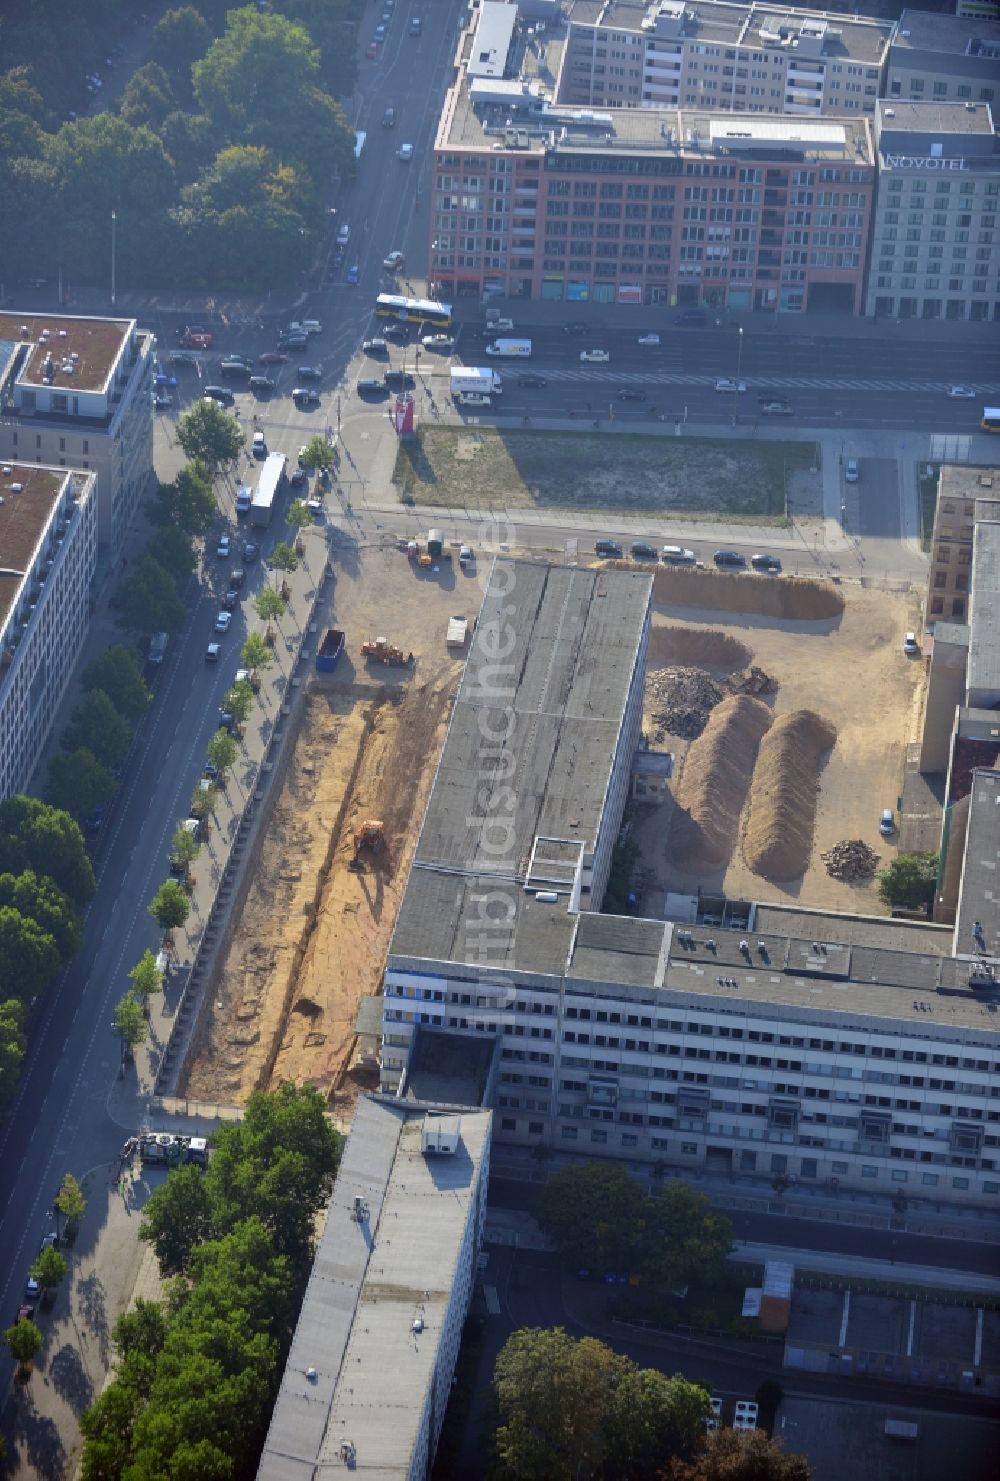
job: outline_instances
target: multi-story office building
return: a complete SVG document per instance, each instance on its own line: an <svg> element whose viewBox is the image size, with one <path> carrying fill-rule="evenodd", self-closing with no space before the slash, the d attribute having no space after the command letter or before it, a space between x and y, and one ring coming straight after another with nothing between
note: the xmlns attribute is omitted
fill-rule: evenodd
<svg viewBox="0 0 1000 1481"><path fill-rule="evenodd" d="M423 1481L430 1473L475 1280L485 1214L492 1115L486 1110L468 1107L445 1116L409 1102L399 1105L365 1097L356 1108L258 1470L259 1481L309 1481L320 1476L351 1473L401 1481Z"/></svg>
<svg viewBox="0 0 1000 1481"><path fill-rule="evenodd" d="M1000 147L990 106L982 103L913 103L880 101L875 121L879 171L870 253L866 305L867 314L912 318L984 321L1000 318L1000 233L997 228L1000 199Z"/></svg>
<svg viewBox="0 0 1000 1481"><path fill-rule="evenodd" d="M720 0L575 0L569 11L569 27L558 84L559 102L594 107L688 108L805 115L872 113L879 90L894 25L892 21L776 5L742 5Z"/></svg>
<svg viewBox="0 0 1000 1481"><path fill-rule="evenodd" d="M715 305L736 308L860 312L870 208L874 192L874 152L870 119L797 118L636 108L602 112L551 103L537 71L520 81L482 75L478 42L470 45L442 114L435 149L430 258L434 290L446 295L494 293L508 297L641 304ZM554 66L550 41L544 65ZM502 46L482 49L494 56Z"/></svg>
<svg viewBox="0 0 1000 1481"><path fill-rule="evenodd" d="M1000 26L994 18L905 9L894 30L889 51L883 94L889 102L898 99L911 101L942 102L950 101L994 104L1000 94Z"/></svg>
<svg viewBox="0 0 1000 1481"><path fill-rule="evenodd" d="M23 790L33 772L88 629L91 586L97 560L97 513L94 475L6 462L0 464L0 799Z"/></svg>
<svg viewBox="0 0 1000 1481"><path fill-rule="evenodd" d="M152 421L153 337L130 320L0 312L0 456L20 462L91 471L95 473L99 541L113 560L122 547L127 526L152 478Z"/></svg>
<svg viewBox="0 0 1000 1481"><path fill-rule="evenodd" d="M1000 515L1000 473L993 469L957 464L945 464L940 471L930 551L930 562L924 618L925 627L932 630L939 621L963 623L967 620L972 563L973 535L977 518L997 519Z"/></svg>
<svg viewBox="0 0 1000 1481"><path fill-rule="evenodd" d="M946 927L761 904L673 897L668 921L598 915L638 741L652 578L628 572L556 568L503 560L494 567L387 957L381 1074L387 1092L404 1083L414 1025L431 1024L499 1039L498 1140L650 1162L962 1200L1000 1200L1000 961L989 953L1000 923L993 854L969 852L958 914L980 922L982 946L957 943Z"/></svg>

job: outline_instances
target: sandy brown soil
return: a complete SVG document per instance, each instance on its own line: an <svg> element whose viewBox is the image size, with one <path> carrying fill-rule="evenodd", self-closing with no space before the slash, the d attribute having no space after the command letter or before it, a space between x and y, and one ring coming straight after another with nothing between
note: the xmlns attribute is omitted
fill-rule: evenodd
<svg viewBox="0 0 1000 1481"><path fill-rule="evenodd" d="M661 915L664 891L722 890L730 897L796 902L832 909L884 913L874 886L836 882L827 875L819 854L841 839L862 837L886 860L895 846L878 835L881 808L896 805L901 786L906 743L915 737L924 666L905 660L901 646L902 633L913 624L912 597L870 589L840 587L830 590L846 602L843 614L814 620L789 620L773 615L656 605L649 652L654 665L673 662L671 632L681 630L678 650L686 663L698 663L715 677L725 678L750 649L753 661L777 680L777 693L763 697L778 717L807 709L833 725L837 742L818 767L815 823L808 865L800 877L776 884L752 871L741 848L747 820L745 807L738 826L738 841L725 867L712 874L696 876L668 856L665 841L672 824L673 801L638 811L633 835L640 846L644 913ZM665 743L676 756L674 790L682 776L689 745L670 736ZM720 632L740 645L719 644ZM700 601L712 587L703 583L698 592ZM777 584L748 578L765 589ZM704 633L706 642L690 635ZM776 593L767 604L776 607Z"/></svg>
<svg viewBox="0 0 1000 1481"><path fill-rule="evenodd" d="M186 1095L242 1102L253 1091L288 1079L316 1084L346 1117L365 1074L350 1072L356 1044L353 1026L360 997L378 991L387 948L461 667L443 644L447 618L456 612L475 617L481 600L480 579L445 570L438 578L414 572L396 550L355 551L338 565L332 621L348 632L348 649L333 677L316 677L307 689L283 752L284 769L252 867L252 878L210 991L186 1077ZM366 666L359 650L362 640L380 632L416 655L413 670ZM368 818L383 822L387 847L376 855L364 851L359 871L352 868L354 829Z"/></svg>

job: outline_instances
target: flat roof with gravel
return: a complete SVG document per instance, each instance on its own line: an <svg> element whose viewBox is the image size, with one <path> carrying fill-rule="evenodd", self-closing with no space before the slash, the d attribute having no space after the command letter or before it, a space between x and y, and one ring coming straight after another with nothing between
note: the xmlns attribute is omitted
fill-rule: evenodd
<svg viewBox="0 0 1000 1481"><path fill-rule="evenodd" d="M4 462L0 468L0 624L11 609L36 553L39 541L61 492L71 474L68 470Z"/></svg>
<svg viewBox="0 0 1000 1481"><path fill-rule="evenodd" d="M1000 772L979 767L973 773L963 867L955 932L956 949L964 954L1000 959L1000 783Z"/></svg>
<svg viewBox="0 0 1000 1481"><path fill-rule="evenodd" d="M18 383L29 386L46 383L61 390L100 391L105 389L115 365L134 327L135 322L125 319L6 312L0 314L0 378L5 378L19 349L26 348L17 370ZM52 379L43 383L43 368L49 353L52 357Z"/></svg>
<svg viewBox="0 0 1000 1481"><path fill-rule="evenodd" d="M425 1156L421 1143L425 1113L365 1097L359 1102L344 1151L257 1474L260 1481L313 1481L318 1476L353 1471L377 1481L394 1481L412 1475L416 1445L440 1358L439 1345L452 1297L452 1287L490 1130L490 1112L467 1112L446 1119L459 1130L459 1149L452 1155ZM358 1197L368 1210L359 1222L354 1214ZM353 1463L348 1466L344 1443L352 1447Z"/></svg>
<svg viewBox="0 0 1000 1481"><path fill-rule="evenodd" d="M977 520L973 534L971 591L969 612L970 640L967 685L971 693L1000 691L1000 522Z"/></svg>

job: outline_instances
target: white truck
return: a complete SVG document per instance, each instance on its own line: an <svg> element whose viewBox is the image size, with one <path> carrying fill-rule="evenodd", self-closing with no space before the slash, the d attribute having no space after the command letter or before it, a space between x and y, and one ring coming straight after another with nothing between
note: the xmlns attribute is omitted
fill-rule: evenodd
<svg viewBox="0 0 1000 1481"><path fill-rule="evenodd" d="M486 354L490 356L513 358L530 358L532 351L532 343L531 339L511 338L499 338L486 347Z"/></svg>
<svg viewBox="0 0 1000 1481"><path fill-rule="evenodd" d="M500 373L488 367L456 366L450 370L450 392L454 398L466 393L478 393L488 395L502 395L502 377Z"/></svg>
<svg viewBox="0 0 1000 1481"><path fill-rule="evenodd" d="M453 649L464 649L468 630L468 621L464 616L456 615L449 618L446 635L446 647Z"/></svg>

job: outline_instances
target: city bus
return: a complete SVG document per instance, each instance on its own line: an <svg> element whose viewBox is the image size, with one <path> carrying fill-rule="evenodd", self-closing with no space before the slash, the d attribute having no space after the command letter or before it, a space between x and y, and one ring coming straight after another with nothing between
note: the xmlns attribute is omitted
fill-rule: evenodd
<svg viewBox="0 0 1000 1481"><path fill-rule="evenodd" d="M380 294L376 299L375 311L377 315L402 321L411 321L421 324L427 324L437 328L446 328L452 324L452 305L433 301L413 299L387 294Z"/></svg>
<svg viewBox="0 0 1000 1481"><path fill-rule="evenodd" d="M988 406L984 408L981 422L981 426L983 430L991 432L1000 432L1000 407L992 407Z"/></svg>

